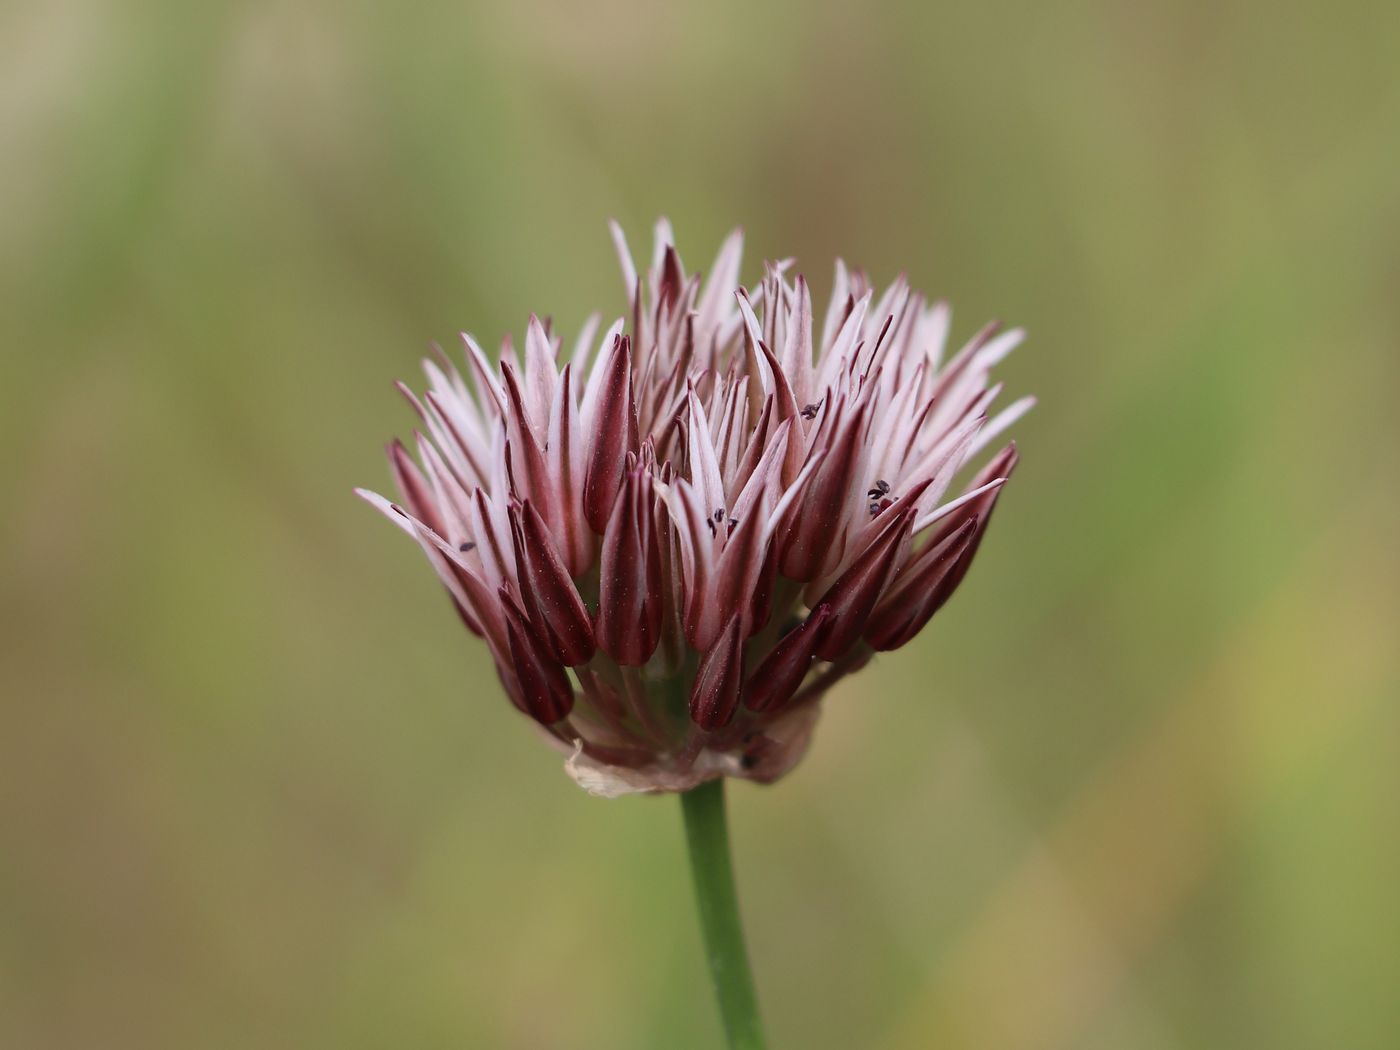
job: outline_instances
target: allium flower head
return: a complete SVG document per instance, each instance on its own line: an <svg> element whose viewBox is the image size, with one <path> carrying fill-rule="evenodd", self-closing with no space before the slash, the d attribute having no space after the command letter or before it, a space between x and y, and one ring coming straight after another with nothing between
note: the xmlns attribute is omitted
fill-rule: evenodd
<svg viewBox="0 0 1400 1050"><path fill-rule="evenodd" d="M638 274L620 228L612 230L628 294L629 313L598 336L598 317L587 321L566 361L551 323L530 317L521 356L507 338L497 368L468 334L463 369L441 354L424 362L428 388L422 397L399 385L422 424L412 451L396 440L387 450L400 501L357 490L420 544L468 629L484 639L509 698L571 756L566 768L582 785L599 794L687 789L723 775L769 782L789 770L804 752L822 694L840 677L913 638L950 597L969 567L1017 453L1009 444L960 485L969 463L1032 405L1026 398L988 417L1000 388L988 373L1024 336L989 325L949 356L949 308L912 291L902 276L877 297L864 275L837 262L832 300L818 319L805 278L790 278L791 259L769 265L751 293L739 285L742 234L727 237L707 278L685 272L667 223L660 221L646 274Z"/></svg>

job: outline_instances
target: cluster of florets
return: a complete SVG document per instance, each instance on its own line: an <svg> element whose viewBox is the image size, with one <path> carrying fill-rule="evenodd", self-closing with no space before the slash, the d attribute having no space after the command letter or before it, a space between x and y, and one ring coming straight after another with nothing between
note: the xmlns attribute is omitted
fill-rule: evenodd
<svg viewBox="0 0 1400 1050"><path fill-rule="evenodd" d="M877 651L902 647L938 612L966 573L1016 454L1008 445L948 497L970 461L1031 405L1026 398L988 417L1001 387L990 385L989 370L1021 341L1022 333L988 326L946 358L950 310L911 291L902 276L876 300L864 276L837 263L834 291L818 332L805 278L789 279L790 262L770 264L751 294L738 284L742 239L737 231L724 242L708 280L686 273L663 220L645 280L638 275L619 229L614 229L631 311L598 336L598 318L587 322L566 362L551 324L530 318L522 359L507 339L496 367L469 335L462 370L441 354L424 362L429 389L420 397L401 386L427 433L415 433L416 457L399 441L388 448L400 502L361 492L420 544L469 630L485 639L508 697L571 753L569 771L592 791L683 790L722 774L772 781L801 757L822 692Z"/></svg>

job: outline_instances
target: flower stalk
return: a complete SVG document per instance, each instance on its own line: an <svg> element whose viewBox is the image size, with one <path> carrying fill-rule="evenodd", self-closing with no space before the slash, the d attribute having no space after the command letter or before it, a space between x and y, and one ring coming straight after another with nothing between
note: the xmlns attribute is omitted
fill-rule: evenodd
<svg viewBox="0 0 1400 1050"><path fill-rule="evenodd" d="M680 794L690 862L710 976L730 1050L763 1050L765 1045L753 978L748 959L739 910L731 859L723 777Z"/></svg>

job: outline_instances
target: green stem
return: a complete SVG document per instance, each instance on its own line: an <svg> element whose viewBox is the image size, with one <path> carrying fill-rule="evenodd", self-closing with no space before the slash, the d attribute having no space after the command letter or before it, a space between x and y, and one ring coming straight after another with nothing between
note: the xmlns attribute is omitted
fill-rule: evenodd
<svg viewBox="0 0 1400 1050"><path fill-rule="evenodd" d="M732 869L724 794L724 779L720 777L681 795L691 868L712 983L731 1050L763 1050L765 1045L760 1022L754 984L747 956Z"/></svg>

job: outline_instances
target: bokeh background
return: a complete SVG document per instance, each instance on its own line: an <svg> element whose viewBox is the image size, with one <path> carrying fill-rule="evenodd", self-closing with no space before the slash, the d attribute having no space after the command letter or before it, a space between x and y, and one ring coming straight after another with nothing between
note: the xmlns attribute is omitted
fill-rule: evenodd
<svg viewBox="0 0 1400 1050"><path fill-rule="evenodd" d="M387 484L380 445L411 422L389 384L463 327L492 345L537 309L571 330L593 307L623 308L604 220L616 215L641 245L655 215L671 216L689 265L704 265L731 224L746 226L750 262L794 253L823 292L836 254L952 299L958 336L997 316L1033 333L1002 375L1042 404L1016 431L1026 456L968 585L925 635L836 692L810 757L781 787L731 792L751 945L775 1047L976 1050L1394 1047L1400 1039L1400 689L1395 401L1400 343L1400 6L1378 3L773 4L458 5L10 0L0 8L0 430L6 496L0 537L0 1045L8 1048L710 1048L721 1038L704 978L674 798L598 802L578 791L507 703L412 547L349 494L353 484Z"/></svg>

